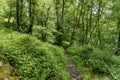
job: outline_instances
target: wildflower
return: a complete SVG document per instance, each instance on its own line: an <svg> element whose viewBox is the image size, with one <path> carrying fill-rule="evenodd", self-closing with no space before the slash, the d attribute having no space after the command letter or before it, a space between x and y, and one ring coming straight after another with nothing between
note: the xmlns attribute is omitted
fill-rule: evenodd
<svg viewBox="0 0 120 80"><path fill-rule="evenodd" d="M2 66L2 62L0 62L0 68Z"/></svg>

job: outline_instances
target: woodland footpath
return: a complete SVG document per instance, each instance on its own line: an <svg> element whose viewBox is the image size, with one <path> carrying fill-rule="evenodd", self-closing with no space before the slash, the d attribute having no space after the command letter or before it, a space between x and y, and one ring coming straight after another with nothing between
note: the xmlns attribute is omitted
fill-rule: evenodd
<svg viewBox="0 0 120 80"><path fill-rule="evenodd" d="M120 80L120 22L120 0L0 0L0 80Z"/></svg>

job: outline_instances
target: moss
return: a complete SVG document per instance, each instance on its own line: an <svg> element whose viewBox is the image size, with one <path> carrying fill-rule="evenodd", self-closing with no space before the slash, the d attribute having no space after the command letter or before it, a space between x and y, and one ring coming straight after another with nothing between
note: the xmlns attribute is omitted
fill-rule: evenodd
<svg viewBox="0 0 120 80"><path fill-rule="evenodd" d="M19 80L19 78L18 77L14 75L12 77L13 72L15 75L15 73L10 67L11 65L7 63L5 63L7 62L3 60L6 60L4 58L0 56L0 61L2 64L0 67L0 80L4 80L6 78L10 78L10 80Z"/></svg>

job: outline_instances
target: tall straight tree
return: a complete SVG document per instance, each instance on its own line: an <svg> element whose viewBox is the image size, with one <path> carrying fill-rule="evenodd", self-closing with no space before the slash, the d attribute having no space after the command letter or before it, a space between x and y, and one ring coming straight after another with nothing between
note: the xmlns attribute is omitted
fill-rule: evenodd
<svg viewBox="0 0 120 80"><path fill-rule="evenodd" d="M24 4L23 6L23 0L20 0L20 10L19 8L20 12L20 26L22 30L22 22L23 12L23 8Z"/></svg>
<svg viewBox="0 0 120 80"><path fill-rule="evenodd" d="M98 44L101 44L101 37L100 24L100 19L102 6L102 0L99 0L99 2L98 12L97 21L97 26L98 38Z"/></svg>
<svg viewBox="0 0 120 80"><path fill-rule="evenodd" d="M19 32L21 31L20 24L20 17L19 14L20 16L19 9L20 5L19 4L19 0L16 0L16 16L17 24L17 28Z"/></svg>
<svg viewBox="0 0 120 80"><path fill-rule="evenodd" d="M89 27L90 31L89 37L87 43L91 43L92 43L92 33L93 33L92 29L92 25L93 19L92 21L93 15L93 0L91 0L90 13L90 18L89 25L90 29ZM91 41L91 42L90 42L90 41Z"/></svg>
<svg viewBox="0 0 120 80"><path fill-rule="evenodd" d="M113 5L111 9L112 9L112 16L116 17L114 19L114 20L116 24L117 28L116 32L117 31L118 32L116 38L117 36L117 47L116 54L119 55L120 55L120 6L119 8L120 4L120 1L119 0L115 0L115 3L113 0Z"/></svg>
<svg viewBox="0 0 120 80"><path fill-rule="evenodd" d="M29 27L27 32L30 34L32 34L34 21L34 17L35 5L35 0L29 0L29 19L30 19L29 23Z"/></svg>
<svg viewBox="0 0 120 80"><path fill-rule="evenodd" d="M117 51L120 56L120 9L119 11L120 7L119 8L120 4L120 1L119 0L115 2L117 2L116 6L117 4L116 8L117 14L117 21L118 29L117 27L118 33L118 51Z"/></svg>
<svg viewBox="0 0 120 80"><path fill-rule="evenodd" d="M22 20L23 8L23 0L16 0L16 16L17 24L17 28L19 32L22 32Z"/></svg>
<svg viewBox="0 0 120 80"><path fill-rule="evenodd" d="M12 2L14 1L8 1L9 10L8 19L8 25L10 23L12 12Z"/></svg>

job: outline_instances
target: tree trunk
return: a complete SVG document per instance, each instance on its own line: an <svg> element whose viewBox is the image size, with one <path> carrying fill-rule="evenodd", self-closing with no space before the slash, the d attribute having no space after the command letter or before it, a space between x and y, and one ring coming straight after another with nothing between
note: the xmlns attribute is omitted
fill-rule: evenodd
<svg viewBox="0 0 120 80"><path fill-rule="evenodd" d="M88 10L86 12L86 31L85 40L85 44L87 44L88 38L89 25L89 7Z"/></svg>
<svg viewBox="0 0 120 80"><path fill-rule="evenodd" d="M120 56L120 18L118 18L118 50L117 52Z"/></svg>
<svg viewBox="0 0 120 80"><path fill-rule="evenodd" d="M98 14L97 21L97 25L98 29L97 27L98 35L98 44L97 42L98 45L101 44L101 37L100 24L100 16L101 12L102 0L100 0L99 3Z"/></svg>
<svg viewBox="0 0 120 80"><path fill-rule="evenodd" d="M22 30L22 22L23 10L23 0L21 0L20 7L20 22L21 32Z"/></svg>
<svg viewBox="0 0 120 80"><path fill-rule="evenodd" d="M10 23L11 17L11 15L12 11L10 6L10 12L8 16L8 25Z"/></svg>
<svg viewBox="0 0 120 80"><path fill-rule="evenodd" d="M90 29L89 38L87 42L88 43L90 43L91 40L91 44L92 43L91 39L92 41L92 32L93 34L92 29L92 22L93 10L92 11L93 7L93 1L91 1L91 5L90 12L90 18L89 25Z"/></svg>
<svg viewBox="0 0 120 80"><path fill-rule="evenodd" d="M20 18L19 13L20 15L19 10L19 6L20 8L19 4L19 0L16 0L16 14L17 26L19 33L21 31L20 22Z"/></svg>
<svg viewBox="0 0 120 80"><path fill-rule="evenodd" d="M34 15L35 3L33 0L30 0L29 5L29 12L30 24L28 29L28 33L31 34L32 34L34 21Z"/></svg>
<svg viewBox="0 0 120 80"><path fill-rule="evenodd" d="M59 17L59 13L58 6L59 4L57 0L56 0L55 4L56 14L57 22L56 20L57 31L60 32L60 22L59 19L60 21ZM62 35L58 34L56 36L56 43L54 44L61 45L61 36Z"/></svg>
<svg viewBox="0 0 120 80"><path fill-rule="evenodd" d="M85 7L83 8L82 17L82 42L83 46L85 42L85 26L84 17L85 11Z"/></svg>
<svg viewBox="0 0 120 80"><path fill-rule="evenodd" d="M49 14L50 6L47 10L47 14L44 24L42 20L41 19L42 23L42 27L48 28L47 27L47 25L49 17ZM42 34L42 39L45 43L47 35L46 32L43 31Z"/></svg>

